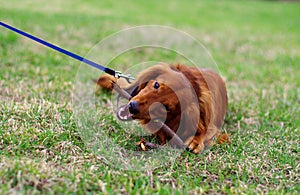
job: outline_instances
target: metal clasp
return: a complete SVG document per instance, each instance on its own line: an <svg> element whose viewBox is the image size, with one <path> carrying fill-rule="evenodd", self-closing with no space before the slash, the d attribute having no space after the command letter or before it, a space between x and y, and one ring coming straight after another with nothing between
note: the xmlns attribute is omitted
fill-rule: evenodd
<svg viewBox="0 0 300 195"><path fill-rule="evenodd" d="M124 74L120 71L115 71L116 75L114 76L117 78L125 78L128 82L129 83L133 82L135 79L135 78L130 75L126 75Z"/></svg>

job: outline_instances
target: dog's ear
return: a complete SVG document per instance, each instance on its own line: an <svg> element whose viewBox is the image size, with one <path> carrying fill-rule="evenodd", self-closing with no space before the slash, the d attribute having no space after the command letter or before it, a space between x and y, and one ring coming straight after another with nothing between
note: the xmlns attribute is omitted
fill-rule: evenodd
<svg viewBox="0 0 300 195"><path fill-rule="evenodd" d="M183 118L185 123L188 124L193 124L193 126L189 125L189 128L194 128L194 124L197 124L197 132L205 133L205 132L208 128L210 123L212 120L212 114L213 108L211 92L209 90L207 85L205 81L205 79L202 79L200 83L195 81L197 81L197 78L193 75L193 71L200 71L194 68L192 72L191 70L193 69L189 69L179 65L177 66L173 66L172 70L173 69L176 69L182 73L190 82L191 85L198 97L197 98L197 103L198 105L196 109L195 107L196 105L191 106L186 108L188 109L183 112ZM192 113L196 111L200 111L198 114L194 113ZM192 99L187 101L194 102L195 100L193 101ZM198 116L198 118L194 117ZM185 96L188 97L190 96Z"/></svg>
<svg viewBox="0 0 300 195"><path fill-rule="evenodd" d="M212 105L213 107L212 101L212 97L210 91L207 89L201 88L201 94L199 99L200 113L200 118L202 122L203 127L200 128L208 129L208 127L212 119Z"/></svg>
<svg viewBox="0 0 300 195"><path fill-rule="evenodd" d="M187 106L185 110L183 110L181 117L181 121L178 134L182 139L185 139L191 136L197 135L195 134L198 133L204 133L207 131L209 124L211 120L211 107L210 103L211 103L209 94L203 94L203 97L200 97L199 104L198 106L198 102L194 102Z"/></svg>
<svg viewBox="0 0 300 195"><path fill-rule="evenodd" d="M199 115L200 115L198 105L197 107L196 103L192 103L183 111L182 116L181 122L184 126L181 127L184 133L185 132L189 132L189 134L195 135L197 131L199 124L200 123L201 123ZM190 136L192 135L184 135L184 137Z"/></svg>
<svg viewBox="0 0 300 195"><path fill-rule="evenodd" d="M212 97L207 85L206 81L201 72L200 69L194 68L192 69L189 67L178 64L176 65L171 66L172 70L178 71L182 73L189 81L195 91L195 93L199 95L199 100L200 120L201 120L199 126L200 129L207 129L212 118L212 105L213 107L212 101ZM195 71L198 71L202 77L201 82L197 81L198 80L195 76Z"/></svg>

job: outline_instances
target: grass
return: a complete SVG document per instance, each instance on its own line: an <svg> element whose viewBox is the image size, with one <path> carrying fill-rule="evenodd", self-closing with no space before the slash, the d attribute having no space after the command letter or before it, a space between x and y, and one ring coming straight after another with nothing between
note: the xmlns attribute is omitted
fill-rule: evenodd
<svg viewBox="0 0 300 195"><path fill-rule="evenodd" d="M3 21L69 49L78 54L86 55L92 47L105 37L122 29L138 25L155 24L171 26L187 32L197 38L210 51L227 83L229 100L229 107L223 128L230 134L232 144L213 147L199 155L182 152L174 163L168 161L152 170L137 171L121 170L112 167L106 156L96 155L82 137L82 133L76 122L76 115L71 101L79 63L69 58L44 48L5 29L0 27L0 156L0 194L37 194L41 193L50 194L103 194L123 193L128 194L200 194L299 194L300 188L299 146L300 76L300 27L299 16L300 4L280 1L194 1L185 2L177 1L147 1L142 4L137 1L132 3L103 1L32 1L26 0L21 3L12 0L0 2L0 17ZM98 123L119 144L135 151L135 143L140 137L132 133L128 135L108 110ZM151 54L140 52L135 57L136 62ZM155 54L154 58L163 59L169 56L164 54ZM129 67L131 58L125 55L124 64Z"/></svg>

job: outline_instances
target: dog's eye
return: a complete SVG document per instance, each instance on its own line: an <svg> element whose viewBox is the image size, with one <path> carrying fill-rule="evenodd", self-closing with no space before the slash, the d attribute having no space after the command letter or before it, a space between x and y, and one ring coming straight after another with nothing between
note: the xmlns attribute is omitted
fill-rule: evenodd
<svg viewBox="0 0 300 195"><path fill-rule="evenodd" d="M158 89L160 86L158 82L155 82L154 85L154 89Z"/></svg>

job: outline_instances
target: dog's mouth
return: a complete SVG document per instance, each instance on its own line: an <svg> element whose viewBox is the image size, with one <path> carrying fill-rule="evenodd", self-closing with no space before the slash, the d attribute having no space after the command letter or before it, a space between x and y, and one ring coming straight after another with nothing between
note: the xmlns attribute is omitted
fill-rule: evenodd
<svg viewBox="0 0 300 195"><path fill-rule="evenodd" d="M131 113L130 110L129 105L127 104L120 106L117 110L116 114L119 120L124 121L129 121L142 119L155 120L160 120L164 121L166 119L166 115L169 111L170 113L169 107L165 106L165 105L159 109L153 110L150 114L144 115L140 113L136 114Z"/></svg>
<svg viewBox="0 0 300 195"><path fill-rule="evenodd" d="M119 120L124 121L129 121L143 119L148 119L150 117L138 114L137 115L130 113L129 107L128 104L126 104L124 105L119 107L116 113L117 116Z"/></svg>
<svg viewBox="0 0 300 195"><path fill-rule="evenodd" d="M124 106L120 106L118 109L116 114L117 114L118 119L120 119L122 121L128 121L133 120L132 114L131 114L129 110L128 105L122 105Z"/></svg>

